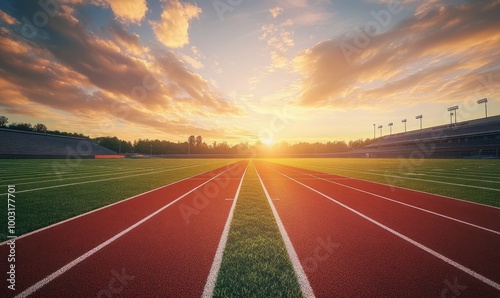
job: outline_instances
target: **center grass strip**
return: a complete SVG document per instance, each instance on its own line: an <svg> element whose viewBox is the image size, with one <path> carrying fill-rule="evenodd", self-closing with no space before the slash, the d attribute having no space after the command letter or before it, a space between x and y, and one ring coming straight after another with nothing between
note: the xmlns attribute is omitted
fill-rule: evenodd
<svg viewBox="0 0 500 298"><path fill-rule="evenodd" d="M240 192L231 225L228 238L214 292L213 297L303 297L293 268L267 199L261 187L253 162L248 167Z"/></svg>

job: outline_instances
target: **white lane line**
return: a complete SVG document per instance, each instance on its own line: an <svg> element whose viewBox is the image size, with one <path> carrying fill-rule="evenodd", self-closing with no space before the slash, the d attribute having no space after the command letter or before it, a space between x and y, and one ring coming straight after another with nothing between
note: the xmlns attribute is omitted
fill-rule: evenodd
<svg viewBox="0 0 500 298"><path fill-rule="evenodd" d="M464 187L482 189L494 191L499 191L500 193L500 189L496 188L492 188L479 186L463 184L455 183L440 181L424 179L400 176L387 174L379 174L375 173L352 170L344 169L344 170L352 172L356 172L364 174L368 174L378 176L392 177L395 178L411 180L424 181L439 184L451 185ZM321 168L331 168L331 167L312 165L310 166Z"/></svg>
<svg viewBox="0 0 500 298"><path fill-rule="evenodd" d="M110 175L130 172L135 171L140 172L138 171L154 170L158 170L158 168L154 168L148 167L150 168L137 168L114 171L111 168L105 171L101 171L101 169L96 168L87 170L82 172L83 171L76 171L69 173L64 173L65 178L57 179L28 182L22 182L23 186L25 184L30 184L40 182L61 181L59 180L73 179L85 177L90 177ZM18 181L34 180L44 178L51 178L55 175L60 174L58 175L63 175L63 173L52 172L46 173L42 175L30 175L25 178L19 178L13 175L9 176L8 179ZM101 173L98 175L87 176L97 172ZM16 184L22 184L20 183L16 183ZM1 179L6 180L7 179ZM5 185L0 185L1 186Z"/></svg>
<svg viewBox="0 0 500 298"><path fill-rule="evenodd" d="M150 190L136 195L116 202L87 212L67 219L53 224L39 229L22 235L17 237L16 242L23 238L27 237L31 235L54 227L62 224L79 218L102 210L113 206L136 198L141 196L158 190L186 180L193 179L194 177L202 175L211 172L217 169L213 169L205 172L188 177L181 180L175 181L169 184ZM8 240L1 243L0 242L0 246L5 245Z"/></svg>
<svg viewBox="0 0 500 298"><path fill-rule="evenodd" d="M128 173L131 171L129 170L124 170L126 171L121 171L102 173L93 176L91 172L87 172L86 174L82 175L65 175L65 178L57 179L45 180L41 180L25 182L17 183L16 181L16 185L22 185L42 183L67 180L81 179L85 179L95 177L108 176L115 175L113 176L119 175L123 173ZM146 168L144 169L135 169L132 171L137 172L154 171L158 169L154 168ZM31 180L40 178L38 177L33 177L35 178L15 179L11 178L11 180L19 181L22 180ZM6 185L5 183L4 185L0 185L0 187ZM51 175L52 177L55 175Z"/></svg>
<svg viewBox="0 0 500 298"><path fill-rule="evenodd" d="M248 164L247 164L234 197L232 205L227 219L225 224L224 229L217 248L216 252L204 289L202 296L208 298L212 297L215 288L218 275L222 263L223 255L228 239L228 235L234 212L235 207L237 202L244 178L248 167Z"/></svg>
<svg viewBox="0 0 500 298"><path fill-rule="evenodd" d="M427 252L437 258L438 258L452 266L481 281L486 284L491 286L500 291L500 285L494 281L458 263L435 251L412 239L396 231L352 208L332 198L327 195L320 192L315 189L304 184L274 169L270 168L274 171L303 186L320 195L337 204L354 213L378 226L385 230L402 239Z"/></svg>
<svg viewBox="0 0 500 298"><path fill-rule="evenodd" d="M360 192L364 193L386 200L399 204L412 208L425 212L441 217L454 221L467 225L493 233L500 235L500 232L468 222L464 221L432 211L399 201L370 192L360 189L346 185L336 182L310 174L291 169L290 170L313 177L317 179L321 180L347 188Z"/></svg>
<svg viewBox="0 0 500 298"><path fill-rule="evenodd" d="M222 172L198 186L192 189L168 204L140 220L133 225L126 229L82 255L64 266L58 270L39 281L33 285L16 296L15 298L27 297L69 270L78 264L99 251L105 247L142 224L164 210L202 186L208 183L219 176L235 167L234 166Z"/></svg>
<svg viewBox="0 0 500 298"><path fill-rule="evenodd" d="M469 201L448 196L442 195L437 194L420 190L389 184L386 184L370 180L358 178L356 178L344 176L346 179L357 180L376 184L399 189L407 190L420 193L427 194L439 197L453 200L465 203L477 205L484 207L498 209L500 209L500 207L492 206L493 205L488 205L476 202ZM286 167L293 167L283 164L275 163L271 162L267 162L269 163L278 165ZM330 168L332 167L318 166L311 165L311 166L319 168ZM329 175L340 176L336 174L330 174L329 172ZM309 171L315 172L317 172L313 170ZM306 164L302 164L307 166L309 166Z"/></svg>
<svg viewBox="0 0 500 298"><path fill-rule="evenodd" d="M315 297L314 292L310 284L307 276L301 264L297 254L289 237L283 224L268 192L256 168L257 175L266 196L277 224L293 267L301 289L303 297Z"/></svg>
<svg viewBox="0 0 500 298"><path fill-rule="evenodd" d="M152 172L130 175L126 176L122 176L110 178L95 180L78 182L66 184L59 185L55 185L46 187L16 191L16 193L22 193L48 189L57 188L69 186L93 183L112 180L121 179L132 177L155 174L170 171L187 168L195 167L200 166L200 163L196 165L176 168L172 168L161 171ZM218 162L211 162L213 163L202 164L202 165L206 165L216 163ZM0 196L7 195L7 193L2 193Z"/></svg>

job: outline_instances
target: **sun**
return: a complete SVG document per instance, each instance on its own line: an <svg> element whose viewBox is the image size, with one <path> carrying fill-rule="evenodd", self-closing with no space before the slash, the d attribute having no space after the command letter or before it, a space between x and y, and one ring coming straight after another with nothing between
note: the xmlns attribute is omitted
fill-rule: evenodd
<svg viewBox="0 0 500 298"><path fill-rule="evenodd" d="M273 145L274 141L272 138L263 138L265 139L261 139L261 142L266 145L269 146Z"/></svg>

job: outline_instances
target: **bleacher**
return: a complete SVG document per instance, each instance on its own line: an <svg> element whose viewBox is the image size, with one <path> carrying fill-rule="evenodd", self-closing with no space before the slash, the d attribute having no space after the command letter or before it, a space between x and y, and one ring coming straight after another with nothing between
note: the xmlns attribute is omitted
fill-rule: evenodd
<svg viewBox="0 0 500 298"><path fill-rule="evenodd" d="M401 133L385 136L361 149L350 152L346 155L353 157L409 157L413 156L439 158L499 158L500 148L500 116L492 117L433 127L420 130Z"/></svg>
<svg viewBox="0 0 500 298"><path fill-rule="evenodd" d="M82 138L56 135L7 129L0 128L0 158L94 158L97 156L117 156L116 152L101 146L91 140Z"/></svg>

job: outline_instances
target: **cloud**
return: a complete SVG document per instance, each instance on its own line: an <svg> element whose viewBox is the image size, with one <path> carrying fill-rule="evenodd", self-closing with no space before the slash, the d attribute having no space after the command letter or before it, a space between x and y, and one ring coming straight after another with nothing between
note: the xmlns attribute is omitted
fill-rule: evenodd
<svg viewBox="0 0 500 298"><path fill-rule="evenodd" d="M116 23L95 32L88 31L83 22L74 23L64 6L61 6L61 13L53 17L47 25L40 30L39 35L28 40L18 35L19 31L0 27L0 107L3 111L24 115L39 114L40 110L61 111L63 115L74 115L79 119L99 121L106 119L111 122L122 121L132 126L136 125L168 133L186 133L196 131L207 132L207 136L215 131L221 133L221 129L217 127L209 130L204 128L200 121L209 121L216 115L233 115L242 113L238 107L215 92L206 80L198 74L187 69L186 65L172 52L143 51L139 54L122 51L124 47L141 49L137 35L132 34ZM31 15L37 11L36 1L33 6L22 2L16 2L14 18L19 19L26 15ZM195 57L203 57L198 49L194 46L191 50Z"/></svg>
<svg viewBox="0 0 500 298"><path fill-rule="evenodd" d="M183 61L189 64L195 69L200 69L204 68L204 64L201 60L202 58L206 58L204 56L199 50L196 46L192 46L191 49L192 55L185 54L181 54L181 57Z"/></svg>
<svg viewBox="0 0 500 298"><path fill-rule="evenodd" d="M403 20L392 29L374 36L359 33L349 38L338 38L320 43L315 46L300 53L294 60L294 68L302 75L300 96L296 102L301 105L322 107L326 106L340 109L349 108L385 108L428 101L456 101L457 97L472 96L481 78L493 73L498 75L500 70L498 44L500 33L496 28L500 28L500 1L486 5L480 1L450 6L440 6L429 10L424 14L415 15Z"/></svg>
<svg viewBox="0 0 500 298"><path fill-rule="evenodd" d="M202 11L198 6L188 3L182 3L177 0L171 0L163 7L163 11L161 15L161 21L156 22L152 21L150 22L157 39L166 46L172 48L179 48L189 43L189 36L188 31L189 27L189 23L193 18L198 18Z"/></svg>
<svg viewBox="0 0 500 298"><path fill-rule="evenodd" d="M279 24L267 24L261 27L262 32L259 39L266 42L266 46L270 51L272 63L271 67L274 69L278 69L285 68L288 63L288 59L286 55L288 49L294 47L295 43L293 39L293 31L289 31L288 27L292 27L293 23L291 20L288 20Z"/></svg>
<svg viewBox="0 0 500 298"><path fill-rule="evenodd" d="M12 17L8 14L1 10L0 11L0 20L9 25L13 25L17 23L17 21L16 19Z"/></svg>
<svg viewBox="0 0 500 298"><path fill-rule="evenodd" d="M280 7L274 7L269 10L269 12L273 18L277 18L281 13L284 10Z"/></svg>
<svg viewBox="0 0 500 298"><path fill-rule="evenodd" d="M107 28L112 37L122 48L138 55L144 52L144 48L141 46L140 42L139 35L131 33L126 30L120 25L115 23L111 25Z"/></svg>
<svg viewBox="0 0 500 298"><path fill-rule="evenodd" d="M106 0L117 19L123 22L128 23L140 23L144 17L148 9L146 0Z"/></svg>

